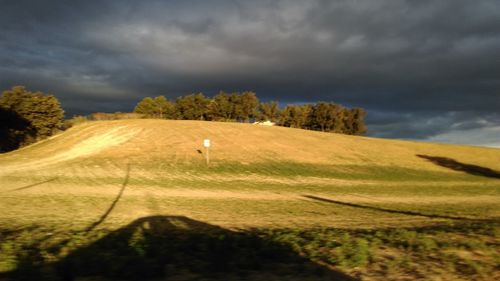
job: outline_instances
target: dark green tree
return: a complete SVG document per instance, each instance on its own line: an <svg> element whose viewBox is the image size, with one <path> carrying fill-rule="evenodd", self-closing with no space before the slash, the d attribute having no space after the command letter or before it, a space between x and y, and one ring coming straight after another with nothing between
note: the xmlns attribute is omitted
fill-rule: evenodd
<svg viewBox="0 0 500 281"><path fill-rule="evenodd" d="M134 110L134 113L144 114L147 117L151 118L170 119L174 119L175 109L174 104L169 101L163 96L158 96L154 98L146 97L138 103Z"/></svg>
<svg viewBox="0 0 500 281"><path fill-rule="evenodd" d="M241 97L240 93L236 92L234 92L227 98L229 98L229 102L231 106L231 120L236 121L245 119L243 112L242 106Z"/></svg>
<svg viewBox="0 0 500 281"><path fill-rule="evenodd" d="M58 100L52 95L47 95L41 92L30 92L23 86L15 86L8 90L4 91L0 97L0 107L5 111L4 116L16 116L20 119L25 121L26 126L21 130L16 129L16 139L20 141L19 145L25 145L52 135L57 131L62 129L63 125L64 112ZM11 120L9 117L3 117Z"/></svg>
<svg viewBox="0 0 500 281"><path fill-rule="evenodd" d="M239 117L243 120L247 122L251 119L255 119L257 115L257 108L259 104L259 100L254 92L246 91L248 92L243 92L240 97L240 104L241 114Z"/></svg>
<svg viewBox="0 0 500 281"><path fill-rule="evenodd" d="M307 124L310 112L311 112L311 106L306 104L304 105L288 105L282 112L280 122L279 124L283 126L297 128L303 128L303 129L307 128Z"/></svg>
<svg viewBox="0 0 500 281"><path fill-rule="evenodd" d="M345 117L347 110L343 107L337 104L333 103L328 103L329 114L330 118L329 126L326 130L326 131L336 133L344 133L345 135Z"/></svg>
<svg viewBox="0 0 500 281"><path fill-rule="evenodd" d="M233 118L233 105L230 100L230 96L222 91L210 100L207 106L207 119L215 121L231 121Z"/></svg>
<svg viewBox="0 0 500 281"><path fill-rule="evenodd" d="M332 114L334 114L334 118L333 127L330 131L330 132L346 134L348 130L348 125L346 121L349 113L349 110L340 106L337 106L332 110Z"/></svg>
<svg viewBox="0 0 500 281"><path fill-rule="evenodd" d="M346 119L348 116L348 110L341 106L334 103L318 102L311 107L311 111L309 115L308 122L308 128L321 131L329 132L342 133L346 134L348 130L345 129L349 126L348 121L346 123Z"/></svg>
<svg viewBox="0 0 500 281"><path fill-rule="evenodd" d="M367 128L365 124L364 119L366 115L366 111L364 109L360 108L354 108L348 111L348 118L350 125L350 130L346 133L354 135L362 135L366 134L367 130Z"/></svg>
<svg viewBox="0 0 500 281"><path fill-rule="evenodd" d="M270 102L264 103L260 103L258 109L259 112L258 117L259 120L262 121L268 120L274 122L279 122L280 117L281 113L278 102L276 101L272 101Z"/></svg>
<svg viewBox="0 0 500 281"><path fill-rule="evenodd" d="M158 96L153 99L155 107L154 108L157 116L161 119L173 119L175 112L175 108L174 104L169 101L163 96Z"/></svg>
<svg viewBox="0 0 500 281"><path fill-rule="evenodd" d="M311 111L308 122L310 128L314 130L327 131L333 124L333 117L329 114L331 113L331 109L329 104L325 102L319 102L312 106Z"/></svg>
<svg viewBox="0 0 500 281"><path fill-rule="evenodd" d="M155 113L155 107L153 98L149 97L145 97L138 103L134 109L134 113L143 114L147 117L153 117Z"/></svg>
<svg viewBox="0 0 500 281"><path fill-rule="evenodd" d="M199 94L194 94L180 97L176 99L175 107L177 116L178 119L189 120L207 120L207 117L209 101L202 93L197 93Z"/></svg>
<svg viewBox="0 0 500 281"><path fill-rule="evenodd" d="M28 121L22 118L14 112L11 111L4 108L0 107L0 153L11 151L19 148L21 145L30 143L36 139L36 134L30 125Z"/></svg>

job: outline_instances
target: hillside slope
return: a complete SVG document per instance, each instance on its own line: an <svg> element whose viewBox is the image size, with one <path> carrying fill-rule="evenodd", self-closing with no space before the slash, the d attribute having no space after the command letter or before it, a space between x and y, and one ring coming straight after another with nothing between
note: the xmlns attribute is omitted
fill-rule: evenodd
<svg viewBox="0 0 500 281"><path fill-rule="evenodd" d="M161 162L168 165L186 165L203 163L203 156L199 153L204 150L202 143L204 138L212 139L211 156L212 164L216 166L225 163L253 164L267 162L291 162L307 164L406 168L418 170L439 171L455 173L451 170L435 164L419 155L450 158L458 162L487 167L500 171L500 149L380 139L327 133L280 127L271 127L248 124L190 121L144 120L113 121L90 122L73 128L48 140L33 145L29 147L0 156L0 164L3 170L10 166L26 168L32 166L63 165L67 162L94 159L103 159L144 164Z"/></svg>
<svg viewBox="0 0 500 281"><path fill-rule="evenodd" d="M119 203L105 222L129 221L141 215L173 214L184 215L230 227L295 225L310 226L319 224L334 225L361 225L368 218L373 222L366 227L408 222L420 224L436 217L463 216L473 218L500 218L500 180L500 149L400 141L342 135L279 127L271 127L248 124L189 121L143 120L89 122L75 127L49 139L14 152L0 155L0 205L10 211L2 217L13 222L26 221L65 221L69 214L77 213L84 224L94 220L98 214L89 213L89 208L99 213L107 210L110 201ZM372 212L351 207L331 218L328 209L340 207L317 203L319 197L328 200L334 198L342 203L357 204L422 212L423 216L409 216ZM202 142L206 137L212 140L210 166L206 165ZM260 216L263 209L269 210L269 217ZM290 216L289 212L298 212L298 216ZM71 213L58 211L71 208ZM314 215L315 209L320 215Z"/></svg>

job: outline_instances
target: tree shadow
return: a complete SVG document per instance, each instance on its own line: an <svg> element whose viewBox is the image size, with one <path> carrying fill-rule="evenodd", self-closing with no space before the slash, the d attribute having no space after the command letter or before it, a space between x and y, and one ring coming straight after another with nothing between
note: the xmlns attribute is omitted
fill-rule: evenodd
<svg viewBox="0 0 500 281"><path fill-rule="evenodd" d="M452 216L441 215L429 214L425 214L418 212L411 211L395 210L372 206L363 205L352 203L333 200L312 195L302 195L303 197L311 199L318 201L347 206L357 208L372 210L388 213L394 214L398 214L416 216L420 216L430 218L450 219L457 220L470 220L469 218Z"/></svg>
<svg viewBox="0 0 500 281"><path fill-rule="evenodd" d="M108 209L104 213L100 218L100 219L95 222L89 226L86 230L86 232L90 232L91 231L102 223L109 215L113 210L118 202L122 196L126 187L128 184L130 172L130 164L127 164L126 173L126 175L123 183L119 192L114 200Z"/></svg>
<svg viewBox="0 0 500 281"><path fill-rule="evenodd" d="M310 261L283 244L267 240L250 231L244 232L236 232L181 216L151 216L138 219L126 226L110 233L95 242L74 251L58 262L37 264L30 260L31 255L25 255L16 270L0 276L0 280L73 280L85 278L112 280L357 280L349 276Z"/></svg>
<svg viewBox="0 0 500 281"><path fill-rule="evenodd" d="M44 181L32 184L21 187L20 187L13 189L8 190L5 192L13 192L28 189L34 187L50 182L54 181L58 179L59 178L55 177Z"/></svg>
<svg viewBox="0 0 500 281"><path fill-rule="evenodd" d="M489 168L476 165L468 164L459 162L453 159L445 157L440 157L432 156L417 154L417 157L425 159L439 166L445 167L457 171L459 171L478 176L488 177L500 179L500 171L496 171Z"/></svg>

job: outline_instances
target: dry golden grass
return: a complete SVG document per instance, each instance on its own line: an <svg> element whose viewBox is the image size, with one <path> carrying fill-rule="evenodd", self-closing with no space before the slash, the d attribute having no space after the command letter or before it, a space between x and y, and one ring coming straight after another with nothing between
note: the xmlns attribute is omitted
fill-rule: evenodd
<svg viewBox="0 0 500 281"><path fill-rule="evenodd" d="M138 163L154 159L161 159L169 163L191 163L200 161L200 156L197 150L202 148L202 140L209 137L212 141L212 162L222 162L257 163L270 160L293 161L302 163L409 167L415 169L448 171L414 156L418 154L449 157L461 162L489 167L496 170L500 169L500 153L499 149L390 140L325 133L280 127L257 126L250 124L189 121L147 120L123 120L115 121L89 122L73 128L62 134L20 150L0 156L1 163L18 162L23 164L34 161L40 162L47 158L50 163L65 161L77 158L96 157L112 159L118 158Z"/></svg>

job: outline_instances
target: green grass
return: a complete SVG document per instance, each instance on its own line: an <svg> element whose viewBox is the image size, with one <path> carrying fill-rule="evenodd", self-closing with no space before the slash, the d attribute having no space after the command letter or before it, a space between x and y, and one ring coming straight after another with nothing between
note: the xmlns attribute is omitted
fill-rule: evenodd
<svg viewBox="0 0 500 281"><path fill-rule="evenodd" d="M204 280L237 280L251 276L256 277L271 276L296 280L328 280L331 276L326 268L331 268L354 277L369 279L382 277L392 280L410 276L417 278L431 274L437 274L450 279L463 279L486 280L498 273L500 258L500 222L462 222L415 228L358 229L316 228L304 230L291 228L277 229L253 229L236 232L195 221L185 217L156 217L142 218L122 228L115 230L101 229L95 232L68 230L61 231L60 227L35 226L13 230L0 229L0 270L11 271L10 276L14 278L36 278L56 280L66 276L99 276L130 279L155 278L163 275L167 269L174 278L179 274L195 279L203 276Z"/></svg>
<svg viewBox="0 0 500 281"><path fill-rule="evenodd" d="M355 165L336 165L314 164L291 162L271 161L261 162L243 165L239 162L212 163L208 168L203 162L190 164L180 164L170 165L160 161L157 163L150 163L145 166L141 165L142 168L149 169L160 170L159 167L163 167L166 171L173 172L190 172L201 175L221 174L222 175L247 174L267 176L289 177L306 176L312 177L333 178L351 180L376 180L396 182L401 181L422 181L439 182L456 181L471 182L484 181L488 182L488 180L481 177L460 173L441 172L425 170L412 169L395 166L377 166Z"/></svg>
<svg viewBox="0 0 500 281"><path fill-rule="evenodd" d="M500 221L491 221L487 223L471 222L465 222L425 227L367 230L356 230L334 229L328 228L304 231L282 230L274 230L269 233L273 240L289 245L297 251L313 260L333 266L337 266L356 276L370 276L371 272L376 272L385 276L389 279L397 279L408 275L416 278L419 274L426 276L432 273L446 273L450 279L465 278L463 279L486 280L498 274L500 251L498 240L500 236Z"/></svg>

